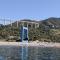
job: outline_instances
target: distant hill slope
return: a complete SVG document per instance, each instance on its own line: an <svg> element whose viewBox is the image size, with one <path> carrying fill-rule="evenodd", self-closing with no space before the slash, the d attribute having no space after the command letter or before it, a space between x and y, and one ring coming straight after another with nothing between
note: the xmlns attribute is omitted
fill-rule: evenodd
<svg viewBox="0 0 60 60"><path fill-rule="evenodd" d="M41 23L39 24L47 25L51 25L60 26L60 18L55 18L51 17L53 18L49 18L39 22Z"/></svg>
<svg viewBox="0 0 60 60"><path fill-rule="evenodd" d="M53 25L57 27L60 27L60 18L56 18L52 17L44 20L39 21L27 19L25 19L18 21L18 25L20 28L21 21L31 22L35 22L39 23L39 24L44 26ZM12 25L16 27L17 23L17 21L13 23L12 24ZM10 25L11 24L8 25L9 27Z"/></svg>

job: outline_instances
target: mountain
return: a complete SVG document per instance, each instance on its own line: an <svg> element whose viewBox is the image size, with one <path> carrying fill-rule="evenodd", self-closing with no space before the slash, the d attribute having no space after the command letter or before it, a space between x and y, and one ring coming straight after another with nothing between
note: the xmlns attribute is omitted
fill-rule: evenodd
<svg viewBox="0 0 60 60"><path fill-rule="evenodd" d="M40 22L43 24L46 25L53 25L60 26L60 18L56 18L53 17L46 19Z"/></svg>

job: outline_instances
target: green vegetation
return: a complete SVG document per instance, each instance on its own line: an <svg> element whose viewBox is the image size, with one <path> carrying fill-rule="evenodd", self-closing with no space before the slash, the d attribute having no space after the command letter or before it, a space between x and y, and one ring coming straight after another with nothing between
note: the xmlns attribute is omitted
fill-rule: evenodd
<svg viewBox="0 0 60 60"><path fill-rule="evenodd" d="M50 29L46 30L42 27L44 26L40 26L39 28L33 29L35 28L29 29L29 41L35 41L36 40L48 42L60 42L60 29ZM9 38L7 37L12 36L14 36L14 38L10 39L12 42L13 40L16 41L20 35L19 30L21 29L15 28L9 27L11 28L0 28L0 39L6 39L6 41L9 41Z"/></svg>
<svg viewBox="0 0 60 60"><path fill-rule="evenodd" d="M60 20L56 18L50 18L39 22L39 28L29 28L29 34L28 32L29 37L29 41L35 41L35 40L49 42L60 42ZM15 41L21 39L19 38L20 36L20 26L17 28L16 26L15 28L16 24L15 26L16 22L15 21L15 24L13 23L15 25L13 27L9 27L9 25L7 26L0 27L0 40L3 40L4 38L4 41Z"/></svg>

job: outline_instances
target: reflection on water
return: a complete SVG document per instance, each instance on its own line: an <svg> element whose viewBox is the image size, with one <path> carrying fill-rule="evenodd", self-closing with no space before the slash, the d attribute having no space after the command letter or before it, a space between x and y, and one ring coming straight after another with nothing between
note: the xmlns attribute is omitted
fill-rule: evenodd
<svg viewBox="0 0 60 60"><path fill-rule="evenodd" d="M46 48L38 47L30 47L29 50L29 60L60 60L60 49L58 48L52 48L44 47Z"/></svg>
<svg viewBox="0 0 60 60"><path fill-rule="evenodd" d="M0 60L4 60L4 57L0 56Z"/></svg>
<svg viewBox="0 0 60 60"><path fill-rule="evenodd" d="M20 60L21 58L21 53L20 55L21 52L20 47L18 47L12 46L14 47L10 46L0 46L0 55L1 59L0 60Z"/></svg>
<svg viewBox="0 0 60 60"><path fill-rule="evenodd" d="M24 56L23 59L24 60L60 60L60 48L50 48L44 47L46 48L40 47L27 47L28 49L28 51L25 49L26 47L23 47L23 52L24 50L23 55L22 54L22 47L20 46L21 47L13 46L0 46L0 60L22 60L22 56ZM27 54L26 55L26 53L27 53Z"/></svg>
<svg viewBox="0 0 60 60"><path fill-rule="evenodd" d="M22 46L22 60L28 60L28 47L26 46Z"/></svg>

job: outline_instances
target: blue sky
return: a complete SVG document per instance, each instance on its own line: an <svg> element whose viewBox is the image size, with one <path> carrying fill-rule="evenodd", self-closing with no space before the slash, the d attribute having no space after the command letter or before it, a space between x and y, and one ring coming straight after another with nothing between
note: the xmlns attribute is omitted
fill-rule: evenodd
<svg viewBox="0 0 60 60"><path fill-rule="evenodd" d="M37 20L35 19L40 20L45 19L51 17L60 17L60 0L0 0L0 18L4 18L8 19L6 18L11 19L16 19L14 20L19 19L33 19Z"/></svg>

